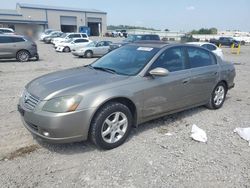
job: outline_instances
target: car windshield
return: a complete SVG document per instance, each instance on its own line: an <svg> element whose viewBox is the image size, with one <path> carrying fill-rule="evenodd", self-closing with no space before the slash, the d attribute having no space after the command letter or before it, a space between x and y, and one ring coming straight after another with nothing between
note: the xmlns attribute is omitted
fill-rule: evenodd
<svg viewBox="0 0 250 188"><path fill-rule="evenodd" d="M95 47L97 43L98 42L92 42L88 44L87 43L86 47Z"/></svg>
<svg viewBox="0 0 250 188"><path fill-rule="evenodd" d="M123 47L122 47L111 52L99 59L91 65L94 68L99 69L110 70L114 72L115 73L122 75L127 75L132 76L138 74L144 67L153 57L159 50L158 48L144 47L135 46L131 45L127 45Z"/></svg>
<svg viewBox="0 0 250 188"><path fill-rule="evenodd" d="M70 38L64 41L67 43L69 43L74 41L74 39L72 38Z"/></svg>
<svg viewBox="0 0 250 188"><path fill-rule="evenodd" d="M64 33L61 35L61 38L65 38L67 35L68 34Z"/></svg>
<svg viewBox="0 0 250 188"><path fill-rule="evenodd" d="M142 36L140 35L130 35L123 41L126 42L133 42L137 40L141 40Z"/></svg>
<svg viewBox="0 0 250 188"><path fill-rule="evenodd" d="M54 31L52 30L46 30L44 33L47 35L51 33L52 32Z"/></svg>

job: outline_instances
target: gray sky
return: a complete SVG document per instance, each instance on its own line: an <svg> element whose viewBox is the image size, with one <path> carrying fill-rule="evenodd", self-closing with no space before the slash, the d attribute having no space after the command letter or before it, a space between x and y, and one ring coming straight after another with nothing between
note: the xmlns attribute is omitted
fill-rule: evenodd
<svg viewBox="0 0 250 188"><path fill-rule="evenodd" d="M250 0L153 0L127 0L123 1L117 0L42 0L24 0L20 1L14 0L1 0L1 9L7 8L14 10L17 2L37 4L79 8L93 8L108 12L108 25L112 24L113 25L133 25L151 27L158 29L163 29L167 28L174 31L180 30L189 31L193 29L216 27L220 30L228 30L226 29L235 30L250 31Z"/></svg>

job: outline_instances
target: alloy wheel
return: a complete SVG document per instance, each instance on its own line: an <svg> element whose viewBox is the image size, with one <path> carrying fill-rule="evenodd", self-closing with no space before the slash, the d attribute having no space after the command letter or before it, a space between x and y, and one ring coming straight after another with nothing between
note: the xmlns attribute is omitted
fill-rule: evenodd
<svg viewBox="0 0 250 188"><path fill-rule="evenodd" d="M115 143L121 139L125 134L127 130L128 126L128 120L125 114L121 112L114 112L106 118L102 126L101 133L103 140L108 143Z"/></svg>

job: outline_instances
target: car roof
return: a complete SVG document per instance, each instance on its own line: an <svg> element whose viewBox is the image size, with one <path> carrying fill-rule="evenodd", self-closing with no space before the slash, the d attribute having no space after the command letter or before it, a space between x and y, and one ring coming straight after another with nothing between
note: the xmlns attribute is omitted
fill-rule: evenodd
<svg viewBox="0 0 250 188"><path fill-rule="evenodd" d="M214 45L214 44L207 42L189 42L185 44L189 44L198 45L200 46L206 44L210 44Z"/></svg>
<svg viewBox="0 0 250 188"><path fill-rule="evenodd" d="M5 37L22 37L23 38L25 36L19 35L12 35L0 34L1 38L2 36Z"/></svg>
<svg viewBox="0 0 250 188"><path fill-rule="evenodd" d="M196 45L188 43L169 43L162 41L156 41L150 40L148 41L139 41L132 43L127 44L127 45L131 45L141 47L160 48L159 49L166 47L176 47L180 46L185 47L193 47L205 49L205 48L199 46L201 45Z"/></svg>
<svg viewBox="0 0 250 188"><path fill-rule="evenodd" d="M11 28L0 28L0 30L6 30L14 32L15 31Z"/></svg>
<svg viewBox="0 0 250 188"><path fill-rule="evenodd" d="M127 44L129 45L140 46L145 47L158 48L162 48L169 45L170 44L163 41L151 40L146 41L148 40L143 40L145 41L137 41L133 43Z"/></svg>

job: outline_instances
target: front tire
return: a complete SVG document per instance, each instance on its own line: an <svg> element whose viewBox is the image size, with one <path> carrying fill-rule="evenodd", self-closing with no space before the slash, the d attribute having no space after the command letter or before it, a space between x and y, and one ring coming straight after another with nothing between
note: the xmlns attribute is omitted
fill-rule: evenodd
<svg viewBox="0 0 250 188"><path fill-rule="evenodd" d="M112 149L119 146L124 143L130 132L132 125L132 116L131 112L127 106L123 104L115 102L111 102L102 107L97 113L93 119L91 124L90 133L90 137L94 144L100 148L105 149Z"/></svg>
<svg viewBox="0 0 250 188"><path fill-rule="evenodd" d="M206 106L210 109L218 109L222 107L226 97L227 92L227 88L225 84L222 82L221 82L217 84L213 91L211 95L211 97L208 104Z"/></svg>
<svg viewBox="0 0 250 188"><path fill-rule="evenodd" d="M25 50L22 50L18 52L16 56L16 59L20 62L27 62L29 60L30 56L29 52Z"/></svg>
<svg viewBox="0 0 250 188"><path fill-rule="evenodd" d="M94 57L93 56L93 52L92 51L88 51L85 53L85 57L90 58Z"/></svg>
<svg viewBox="0 0 250 188"><path fill-rule="evenodd" d="M63 51L67 53L71 51L69 47L66 46L63 50Z"/></svg>

